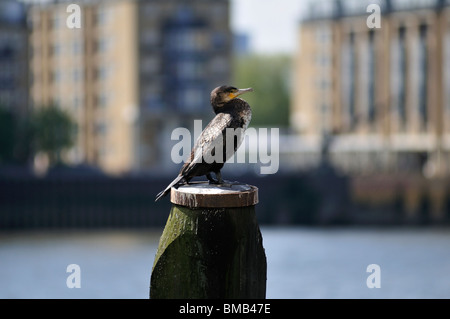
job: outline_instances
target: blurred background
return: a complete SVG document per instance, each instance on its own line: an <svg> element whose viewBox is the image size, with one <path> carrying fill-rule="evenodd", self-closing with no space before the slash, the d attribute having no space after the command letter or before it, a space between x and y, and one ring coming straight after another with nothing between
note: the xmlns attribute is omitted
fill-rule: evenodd
<svg viewBox="0 0 450 319"><path fill-rule="evenodd" d="M256 89L245 97L253 109L252 127L280 129L280 169L276 174L260 175L259 164L225 164L223 176L259 187L258 220L261 226L268 262L268 298L450 298L450 232L450 0L323 0L317 1L271 0L98 0L74 1L4 0L0 2L0 298L147 298L151 268L161 232L170 210L169 199L154 203L154 196L174 178L181 165L171 161L172 131L179 127L194 128L194 120L203 120L203 128L214 115L208 100L211 89L223 84ZM66 265L79 263L82 273L82 289L66 288ZM380 264L382 288L367 289L367 265ZM68 6L73 3L80 7L81 28L71 27L77 18Z"/></svg>

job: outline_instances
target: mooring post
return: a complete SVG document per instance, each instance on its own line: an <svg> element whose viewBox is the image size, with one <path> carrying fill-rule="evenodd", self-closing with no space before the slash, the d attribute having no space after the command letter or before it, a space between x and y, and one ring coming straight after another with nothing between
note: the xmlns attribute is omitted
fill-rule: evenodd
<svg viewBox="0 0 450 319"><path fill-rule="evenodd" d="M258 201L258 188L243 184L233 184L226 187L205 183L188 184L171 190L172 209L160 240L153 267L150 284L150 298L169 298L173 299L188 298L202 299L207 298L265 298L267 264L260 231L256 218L255 207Z"/></svg>

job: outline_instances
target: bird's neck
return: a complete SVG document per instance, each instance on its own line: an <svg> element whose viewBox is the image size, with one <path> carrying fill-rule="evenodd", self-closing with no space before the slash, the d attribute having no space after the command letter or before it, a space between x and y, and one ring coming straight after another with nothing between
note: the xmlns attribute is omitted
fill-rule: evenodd
<svg viewBox="0 0 450 319"><path fill-rule="evenodd" d="M211 104L216 115L217 114L223 111L222 110L224 106L227 102L222 101L218 101L214 99L212 99L211 102Z"/></svg>
<svg viewBox="0 0 450 319"><path fill-rule="evenodd" d="M215 103L213 104L212 105L215 115L216 114L223 112L224 105L227 103Z"/></svg>
<svg viewBox="0 0 450 319"><path fill-rule="evenodd" d="M215 113L216 114L225 112L229 112L236 108L237 107L241 106L241 105L243 101L245 105L248 105L245 101L240 98L236 98L226 102L215 102L211 103L212 106Z"/></svg>

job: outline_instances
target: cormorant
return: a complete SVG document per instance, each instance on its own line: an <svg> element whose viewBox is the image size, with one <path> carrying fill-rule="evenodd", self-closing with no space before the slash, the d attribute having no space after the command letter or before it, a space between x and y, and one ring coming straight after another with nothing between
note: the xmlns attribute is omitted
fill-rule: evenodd
<svg viewBox="0 0 450 319"><path fill-rule="evenodd" d="M211 93L211 104L216 115L199 136L191 152L189 160L184 164L176 178L162 191L156 197L156 201L169 193L172 187L176 187L188 183L193 177L205 175L211 184L224 184L220 171L226 162L235 152L239 147L244 137L244 132L247 128L251 119L251 109L248 103L244 100L237 97L246 92L252 92L253 88L239 89L232 86L224 85L214 89ZM233 136L233 148L227 149L226 143L227 135L226 133L227 129L233 129L239 132ZM215 156L216 150L223 152L218 155L219 160L204 160ZM211 172L215 173L217 180L212 178Z"/></svg>

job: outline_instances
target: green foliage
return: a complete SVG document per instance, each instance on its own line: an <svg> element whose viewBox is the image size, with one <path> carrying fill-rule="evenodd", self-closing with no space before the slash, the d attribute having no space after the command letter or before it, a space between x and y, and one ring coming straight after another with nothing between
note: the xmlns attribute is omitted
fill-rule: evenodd
<svg viewBox="0 0 450 319"><path fill-rule="evenodd" d="M42 106L29 116L19 116L13 112L0 106L0 163L11 162L24 164L32 158L32 154L39 151L46 152L49 156L51 164L59 163L61 151L74 145L76 130L76 126L69 114L52 105L50 106Z"/></svg>
<svg viewBox="0 0 450 319"><path fill-rule="evenodd" d="M31 157L32 131L30 123L28 118L24 116L20 116L17 114L0 106L0 163L17 163L22 164L27 163Z"/></svg>
<svg viewBox="0 0 450 319"><path fill-rule="evenodd" d="M234 65L234 78L233 85L241 88L250 87L254 89L254 93L246 94L243 98L252 106L252 120L251 125L258 127L285 127L289 126L290 81L291 61L289 57L284 55L275 55L271 56L261 55L246 55L236 57Z"/></svg>
<svg viewBox="0 0 450 319"><path fill-rule="evenodd" d="M36 151L41 151L45 152L49 155L51 163L59 162L61 151L74 145L76 129L76 125L69 114L54 105L51 105L47 107L40 107L33 115L32 119L35 145Z"/></svg>
<svg viewBox="0 0 450 319"><path fill-rule="evenodd" d="M13 157L15 143L16 127L16 123L15 118L12 112L0 107L0 161L12 161Z"/></svg>

